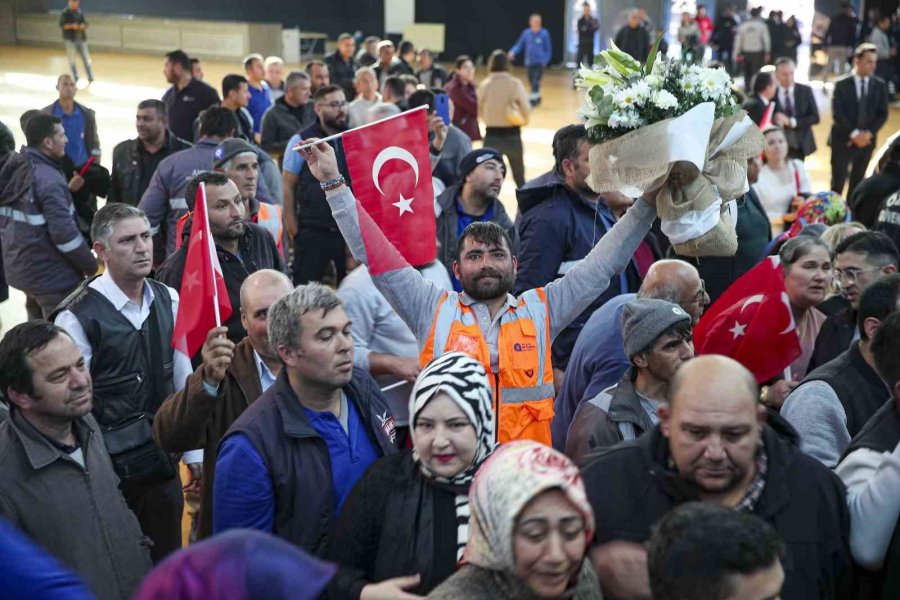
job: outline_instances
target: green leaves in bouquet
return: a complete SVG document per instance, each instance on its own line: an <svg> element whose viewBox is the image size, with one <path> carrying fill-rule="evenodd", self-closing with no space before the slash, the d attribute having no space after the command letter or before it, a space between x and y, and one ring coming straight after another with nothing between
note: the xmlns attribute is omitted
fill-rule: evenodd
<svg viewBox="0 0 900 600"><path fill-rule="evenodd" d="M656 39L653 45L643 68L643 73L645 76L650 74L656 61L661 43L664 33L661 32Z"/></svg>

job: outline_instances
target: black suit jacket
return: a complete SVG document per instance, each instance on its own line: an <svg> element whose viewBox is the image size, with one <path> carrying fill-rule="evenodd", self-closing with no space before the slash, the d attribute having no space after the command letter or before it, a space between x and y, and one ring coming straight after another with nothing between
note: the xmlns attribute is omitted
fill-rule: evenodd
<svg viewBox="0 0 900 600"><path fill-rule="evenodd" d="M846 148L851 132L857 128L871 132L873 136L872 149L876 146L876 133L886 122L888 115L888 99L887 86L883 80L875 76L870 76L868 85L867 96L868 107L866 112L867 118L862 127L858 127L857 123L859 104L855 80L852 74L836 82L833 94L832 103L833 124L829 141L833 147L841 149Z"/></svg>
<svg viewBox="0 0 900 600"><path fill-rule="evenodd" d="M742 107L747 113L750 118L758 125L759 125L765 113L767 106L764 100L755 94L750 96L742 103Z"/></svg>
<svg viewBox="0 0 900 600"><path fill-rule="evenodd" d="M816 145L812 130L812 126L820 122L820 117L812 89L806 85L795 83L793 95L793 116L796 121L796 127L786 130L788 140L792 147L796 145L805 157L815 153ZM775 97L775 112L788 114L781 102L781 94L780 88Z"/></svg>

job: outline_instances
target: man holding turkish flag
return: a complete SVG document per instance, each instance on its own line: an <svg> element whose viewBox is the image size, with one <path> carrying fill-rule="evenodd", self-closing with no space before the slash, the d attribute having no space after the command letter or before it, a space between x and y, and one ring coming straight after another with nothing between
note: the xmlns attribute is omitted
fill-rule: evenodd
<svg viewBox="0 0 900 600"><path fill-rule="evenodd" d="M198 188L195 201L191 231L181 286L181 296L173 334L173 347L187 356L192 357L201 349L210 329L217 327L232 314L232 309L210 228L207 209L205 184L201 183Z"/></svg>
<svg viewBox="0 0 900 600"><path fill-rule="evenodd" d="M705 313L693 331L696 354L721 354L737 360L753 373L758 383L762 384L780 375L802 352L799 338L785 287L782 267L777 256L767 258L735 281Z"/></svg>
<svg viewBox="0 0 900 600"><path fill-rule="evenodd" d="M432 262L436 255L436 226L426 113L424 107L349 131L343 137L343 146L348 159L348 169L361 210L366 212L380 231L376 232L369 227L362 227L363 240L367 247L378 246L385 237L408 264L419 266ZM403 265L396 262L398 257L386 248L368 252L370 273L374 276Z"/></svg>

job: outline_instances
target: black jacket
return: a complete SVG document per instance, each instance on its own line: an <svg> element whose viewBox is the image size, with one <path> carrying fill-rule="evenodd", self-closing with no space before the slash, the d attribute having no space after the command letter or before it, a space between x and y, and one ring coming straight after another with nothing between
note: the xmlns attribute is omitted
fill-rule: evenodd
<svg viewBox="0 0 900 600"><path fill-rule="evenodd" d="M228 327L228 338L237 345L247 334L240 320L240 289L243 282L250 274L262 269L273 269L284 272L285 266L272 235L265 229L253 223L245 223L244 233L239 242L239 250L240 258L223 249L217 245L216 248L233 313L223 324ZM155 279L177 290L182 298L186 297L181 290L185 264L189 244L187 242L191 229L190 219L185 223L182 246L167 259L156 272Z"/></svg>
<svg viewBox="0 0 900 600"><path fill-rule="evenodd" d="M807 371L809 374L815 369L835 359L850 348L857 327L855 311L849 306L827 317L822 326L816 338L814 348Z"/></svg>
<svg viewBox="0 0 900 600"><path fill-rule="evenodd" d="M326 443L312 426L283 369L274 384L243 412L229 429L219 447L233 434L240 433L248 437L264 461L273 479L275 499L275 535L293 543L310 553L322 558L328 550L335 518L330 457ZM358 368L354 368L352 378L344 390L357 409L374 446L383 456L397 453L393 421L386 400L369 374Z"/></svg>
<svg viewBox="0 0 900 600"><path fill-rule="evenodd" d="M795 83L792 98L793 117L796 121L796 127L784 129L790 148L799 150L804 157L808 156L814 153L816 149L816 145L812 129L813 125L819 124L820 118L816 102L811 88L806 85ZM775 112L787 114L787 108L781 104L781 94L779 90L773 100L775 104Z"/></svg>
<svg viewBox="0 0 900 600"><path fill-rule="evenodd" d="M315 122L316 118L312 101L307 102L299 111L302 118L298 118L297 111L291 109L283 96L276 100L272 106L267 110L262 119L261 130L261 147L266 151L274 154L283 155L290 138Z"/></svg>
<svg viewBox="0 0 900 600"><path fill-rule="evenodd" d="M145 190L141 188L142 175L139 154L140 138L122 141L114 149L111 182L107 198L107 202L121 202L137 206ZM165 145L159 150L160 160L178 151L191 147L191 143L178 137L170 131L167 131ZM145 179L149 183L149 175Z"/></svg>
<svg viewBox="0 0 900 600"><path fill-rule="evenodd" d="M768 460L766 484L753 512L773 526L785 542L787 550L783 563L786 577L781 597L785 600L815 600L850 599L849 586L852 582L849 543L849 517L843 484L831 471L815 460L802 454L796 446L784 440L767 425L763 433L763 441ZM594 514L600 515L594 540L599 544L615 540L645 543L658 520L676 506L699 498L698 492L666 467L670 456L667 442L658 426L638 439L620 444L595 458L583 468L583 477Z"/></svg>
<svg viewBox="0 0 900 600"><path fill-rule="evenodd" d="M364 584L417 573L421 575L421 583L408 593L425 595L456 571L456 532L455 493L435 486L424 477L408 452L392 456L387 456L375 462L354 487L344 504L335 526L328 558L343 566L329 588L330 598L357 600ZM435 535L444 529L448 535Z"/></svg>
<svg viewBox="0 0 900 600"><path fill-rule="evenodd" d="M742 108L746 111L751 120L759 126L768 106L764 100L754 93L746 99L742 104Z"/></svg>
<svg viewBox="0 0 900 600"><path fill-rule="evenodd" d="M870 131L874 135L870 149L877 146L877 133L886 122L888 115L888 95L886 82L876 76L870 76L868 81L866 118L862 126L858 123L859 107L859 100L857 96L857 87L853 75L849 75L835 83L832 99L832 114L834 119L828 143L837 150L845 150L852 131L858 129Z"/></svg>
<svg viewBox="0 0 900 600"><path fill-rule="evenodd" d="M626 25L616 33L615 40L616 46L623 51L629 54L638 61L642 63L647 60L652 42L649 34L645 28L641 26L633 29Z"/></svg>
<svg viewBox="0 0 900 600"><path fill-rule="evenodd" d="M886 199L892 195L900 191L900 167L889 165L882 172L864 180L855 188L849 199L849 204L854 220L859 222L871 229L876 225L880 212Z"/></svg>

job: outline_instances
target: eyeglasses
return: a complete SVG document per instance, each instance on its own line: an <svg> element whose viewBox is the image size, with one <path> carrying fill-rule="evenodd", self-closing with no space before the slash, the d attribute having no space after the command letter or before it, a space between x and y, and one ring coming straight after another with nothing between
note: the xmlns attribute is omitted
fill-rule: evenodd
<svg viewBox="0 0 900 600"><path fill-rule="evenodd" d="M833 269L833 277L839 282L845 281L852 284L856 282L861 274L871 272L878 271L880 268L861 269L852 267L845 269Z"/></svg>
<svg viewBox="0 0 900 600"><path fill-rule="evenodd" d="M704 304L706 301L707 295L705 287L705 282L701 278L700 283L700 289L695 296L691 299L687 300L683 300L678 303L682 304Z"/></svg>
<svg viewBox="0 0 900 600"><path fill-rule="evenodd" d="M317 103L321 106L324 106L336 110L346 107L349 103L346 101L334 101L332 102L321 102Z"/></svg>

